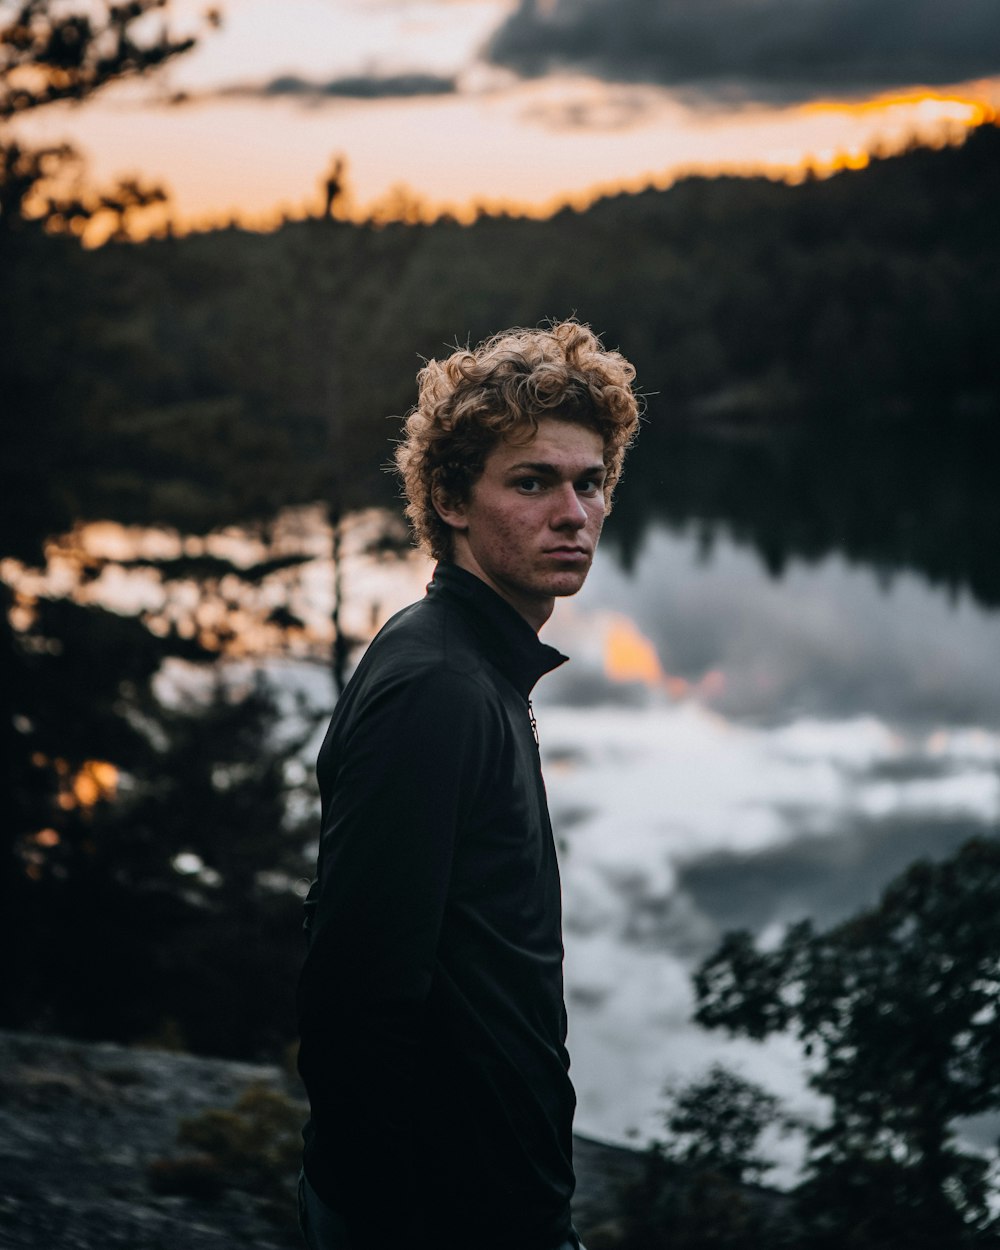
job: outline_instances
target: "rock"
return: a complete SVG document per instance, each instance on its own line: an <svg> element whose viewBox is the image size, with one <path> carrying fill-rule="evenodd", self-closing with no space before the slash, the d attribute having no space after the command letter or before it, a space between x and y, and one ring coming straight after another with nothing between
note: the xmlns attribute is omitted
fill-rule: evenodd
<svg viewBox="0 0 1000 1250"><path fill-rule="evenodd" d="M236 1245L257 1250L278 1250L299 1244L293 1231L277 1229L255 1197L228 1189L216 1202L153 1193L146 1172L153 1161L178 1154L177 1132L180 1119L214 1107L230 1107L247 1087L258 1082L291 1094L291 1081L276 1067L222 1061L104 1044L89 1044L26 1034L0 1033L0 1242L5 1248L36 1247L43 1250L230 1250Z"/></svg>
<svg viewBox="0 0 1000 1250"><path fill-rule="evenodd" d="M297 1101L303 1098L296 1081L279 1067L201 1058L182 1054L0 1031L0 1244L7 1250L226 1250L280 1250L301 1246L291 1209L274 1211L274 1198L219 1185L210 1165L178 1144L179 1121L213 1108L231 1108L251 1086L262 1086ZM635 1175L640 1157L633 1151L578 1137L575 1145L578 1179L575 1220L590 1250L611 1250L615 1243L621 1184ZM176 1183L187 1189L183 1194L168 1192Z"/></svg>

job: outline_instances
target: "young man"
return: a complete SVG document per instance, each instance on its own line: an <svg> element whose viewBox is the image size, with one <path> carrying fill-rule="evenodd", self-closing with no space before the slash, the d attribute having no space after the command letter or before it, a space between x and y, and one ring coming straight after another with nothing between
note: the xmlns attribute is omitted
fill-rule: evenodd
<svg viewBox="0 0 1000 1250"><path fill-rule="evenodd" d="M425 598L390 619L371 645L338 704L319 757L322 827L318 874L308 909L309 951L299 987L300 1069L310 1097L301 1198L304 1232L312 1250L569 1250L580 1245L571 1224L573 1088L568 1077L559 880L529 697L536 680L566 659L536 637L558 598L583 586L638 417L631 365L575 321L540 331L511 331L425 367L419 375L419 401L395 455L416 537L439 562Z"/></svg>

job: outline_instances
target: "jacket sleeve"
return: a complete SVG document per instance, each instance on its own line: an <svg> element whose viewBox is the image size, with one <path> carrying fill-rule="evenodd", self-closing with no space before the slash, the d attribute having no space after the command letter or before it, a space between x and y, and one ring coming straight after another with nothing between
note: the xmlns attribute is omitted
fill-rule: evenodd
<svg viewBox="0 0 1000 1250"><path fill-rule="evenodd" d="M411 1222L420 1204L414 1174L420 1035L448 896L454 848L484 787L492 719L486 693L473 677L435 668L372 699L335 755L336 776L321 778L328 795L322 839L320 888L300 998L304 1058L314 1119L322 1119L326 1157L333 1156L332 1176L324 1177L323 1189L347 1221L355 1250L381 1250L406 1244L419 1231Z"/></svg>

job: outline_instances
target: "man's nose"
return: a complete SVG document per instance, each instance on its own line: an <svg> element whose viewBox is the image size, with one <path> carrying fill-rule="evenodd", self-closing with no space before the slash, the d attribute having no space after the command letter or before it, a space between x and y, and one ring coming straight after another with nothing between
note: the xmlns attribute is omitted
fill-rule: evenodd
<svg viewBox="0 0 1000 1250"><path fill-rule="evenodd" d="M567 482L555 495L555 505L551 520L552 527L556 529L578 529L583 527L587 520L587 512L573 484Z"/></svg>

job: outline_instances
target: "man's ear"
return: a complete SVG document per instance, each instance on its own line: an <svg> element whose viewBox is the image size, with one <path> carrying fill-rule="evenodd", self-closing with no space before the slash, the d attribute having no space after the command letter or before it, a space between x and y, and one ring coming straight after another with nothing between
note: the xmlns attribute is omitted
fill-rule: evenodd
<svg viewBox="0 0 1000 1250"><path fill-rule="evenodd" d="M460 500L456 501L439 486L435 486L432 491L432 502L437 513L446 524L454 529L463 531L468 528L465 502Z"/></svg>

